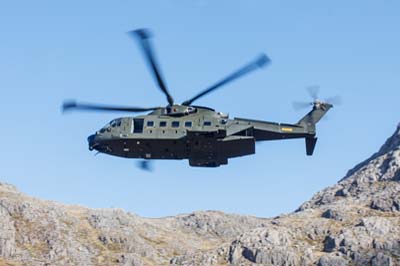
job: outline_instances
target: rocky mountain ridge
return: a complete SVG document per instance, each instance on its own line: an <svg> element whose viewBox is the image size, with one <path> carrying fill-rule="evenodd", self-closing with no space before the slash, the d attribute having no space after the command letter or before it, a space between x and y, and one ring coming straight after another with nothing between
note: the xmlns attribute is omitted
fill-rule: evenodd
<svg viewBox="0 0 400 266"><path fill-rule="evenodd" d="M316 193L313 198L303 204L293 213L273 218L261 218L228 214L216 211L198 212L186 215L154 219L143 218L119 209L90 209L79 206L69 206L53 202L40 200L25 195L12 186L0 183L0 265L113 265L130 266L165 265L224 265L237 266L280 265L284 266L311 265L327 266L332 265L400 265L400 124L395 133L386 142L378 152L348 172L346 176L335 185Z"/></svg>

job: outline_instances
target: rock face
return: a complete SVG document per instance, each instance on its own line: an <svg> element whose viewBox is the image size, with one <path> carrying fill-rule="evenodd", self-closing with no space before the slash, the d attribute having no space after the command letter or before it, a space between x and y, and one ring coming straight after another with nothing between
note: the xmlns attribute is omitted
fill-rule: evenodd
<svg viewBox="0 0 400 266"><path fill-rule="evenodd" d="M309 201L304 203L293 213L269 219L227 214L221 212L209 211L156 219L143 218L117 209L100 209L94 210L78 206L67 206L52 202L34 199L19 192L12 186L0 183L0 265L113 265L130 266L165 265L220 265L239 266L278 265L282 266L313 265L325 266L354 265L391 266L400 265L400 126L378 152L348 172L346 176L335 185L319 192Z"/></svg>

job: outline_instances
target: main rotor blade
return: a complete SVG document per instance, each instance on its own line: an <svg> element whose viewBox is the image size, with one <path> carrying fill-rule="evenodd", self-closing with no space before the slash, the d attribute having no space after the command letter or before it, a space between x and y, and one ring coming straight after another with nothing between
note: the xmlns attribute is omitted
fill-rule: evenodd
<svg viewBox="0 0 400 266"><path fill-rule="evenodd" d="M142 170L150 172L152 172L154 167L153 162L149 160L142 160L137 162L137 166Z"/></svg>
<svg viewBox="0 0 400 266"><path fill-rule="evenodd" d="M191 105L194 101L215 90L234 80L235 80L256 69L260 68L267 64L271 61L265 54L263 54L260 56L255 60L246 65L230 75L224 79L220 81L203 91L192 98L182 103L184 105Z"/></svg>
<svg viewBox="0 0 400 266"><path fill-rule="evenodd" d="M135 30L128 32L131 36L138 39L147 62L156 80L158 85L162 92L166 95L169 105L173 105L174 101L172 97L169 93L162 77L159 69L160 69L156 61L154 54L153 49L149 40L151 37L151 35L148 30L144 29L137 29L139 30Z"/></svg>
<svg viewBox="0 0 400 266"><path fill-rule="evenodd" d="M62 110L63 112L73 110L78 110L99 111L110 111L131 112L142 112L155 110L161 108L161 107L144 108L136 107L130 107L112 106L95 104L83 103L78 103L75 101L66 101L63 103Z"/></svg>

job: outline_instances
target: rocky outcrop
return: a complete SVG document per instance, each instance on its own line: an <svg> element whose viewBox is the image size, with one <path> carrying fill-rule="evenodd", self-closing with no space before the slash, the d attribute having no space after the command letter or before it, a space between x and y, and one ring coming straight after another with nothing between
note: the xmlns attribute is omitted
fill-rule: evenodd
<svg viewBox="0 0 400 266"><path fill-rule="evenodd" d="M262 227L267 220L248 216L231 215L213 211L205 212L198 212L187 215L157 219L142 218L118 209L100 209L94 210L78 206L67 206L52 202L38 200L27 196L19 192L12 186L5 184L0 184L0 258L0 263L31 265L122 265L126 266L151 265L163 265L178 264L186 260L186 256L201 257L201 251L205 254L202 259L206 262L214 259L209 257L209 250L217 249L215 259L219 261L219 256L227 251L219 250L219 246L229 242L242 232L255 227Z"/></svg>
<svg viewBox="0 0 400 266"><path fill-rule="evenodd" d="M350 201L360 206L364 206L383 211L400 211L400 124L395 132L386 142L377 153L373 154L372 156L349 171L345 177L336 185L325 189L317 193L312 199L301 206L298 210L304 210L308 208L318 208L324 205L336 203L344 204Z"/></svg>
<svg viewBox="0 0 400 266"><path fill-rule="evenodd" d="M52 202L39 200L25 195L12 186L0 183L0 265L113 265L136 266L159 265L219 265L242 266L275 265L287 266L308 265L332 266L345 265L400 265L400 126L378 152L348 172L346 176L335 185L319 192L309 201L302 204L296 212L269 219L235 215L213 211L209 211L156 219L143 218L119 209L100 209L94 210L78 206L68 206Z"/></svg>

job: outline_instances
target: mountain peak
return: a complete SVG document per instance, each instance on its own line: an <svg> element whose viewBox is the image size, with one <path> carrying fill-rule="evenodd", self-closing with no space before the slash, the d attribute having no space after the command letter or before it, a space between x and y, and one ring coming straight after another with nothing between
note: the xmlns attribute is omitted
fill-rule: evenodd
<svg viewBox="0 0 400 266"><path fill-rule="evenodd" d="M378 153L379 154L381 154L389 152L400 148L400 122L397 126L396 130L393 134L385 143L380 149Z"/></svg>
<svg viewBox="0 0 400 266"><path fill-rule="evenodd" d="M352 204L356 203L368 207L372 207L383 211L400 210L400 123L392 136L388 138L379 151L372 155L371 157L355 166L353 169L349 170L345 177L340 180L336 185L327 188L315 194L312 199L302 204L298 211L317 208L322 205L337 204Z"/></svg>
<svg viewBox="0 0 400 266"><path fill-rule="evenodd" d="M374 153L371 157L355 166L353 169L349 170L346 175L340 182L350 179L359 179L366 180L367 176L368 181L372 181L393 180L397 181L400 180L400 122L395 131L386 141L381 147L378 152Z"/></svg>

